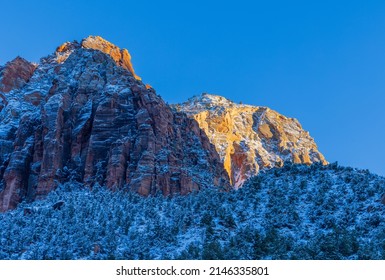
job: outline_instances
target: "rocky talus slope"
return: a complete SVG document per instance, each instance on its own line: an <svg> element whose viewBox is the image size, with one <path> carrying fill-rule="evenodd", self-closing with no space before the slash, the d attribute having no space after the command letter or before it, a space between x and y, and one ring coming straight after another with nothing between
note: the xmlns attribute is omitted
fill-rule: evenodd
<svg viewBox="0 0 385 280"><path fill-rule="evenodd" d="M172 105L176 112L183 111L198 122L200 127L205 131L210 140L214 144L229 175L232 184L236 187L241 186L246 179L257 174L262 169L282 166L285 161L309 164L317 162L327 164L325 158L318 150L315 142L308 132L304 130L296 119L286 117L269 108L238 104L220 96L209 94L204 94L192 98L185 103Z"/></svg>
<svg viewBox="0 0 385 280"><path fill-rule="evenodd" d="M17 58L0 68L0 212L14 208L21 201L43 197L61 183L72 180L92 186L96 183L106 185L112 189L119 189L125 186L143 196L160 192L166 195L176 193L185 194L206 186L229 186L228 178L215 149L196 121L189 118L183 113L173 112L155 92L152 88L145 86L134 72L128 50L120 49L100 37L91 36L79 42L68 42L58 47L55 53L42 59L38 65L32 64L21 58Z"/></svg>

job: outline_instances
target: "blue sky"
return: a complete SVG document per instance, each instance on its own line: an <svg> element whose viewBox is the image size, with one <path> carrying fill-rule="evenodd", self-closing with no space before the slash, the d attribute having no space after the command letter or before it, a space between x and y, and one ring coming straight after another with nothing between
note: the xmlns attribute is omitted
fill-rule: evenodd
<svg viewBox="0 0 385 280"><path fill-rule="evenodd" d="M385 1L224 1L137 1L3 1L0 16L0 65L19 55L33 62L52 51L64 41L80 40L89 35L99 35L117 45L130 51L136 72L147 83L151 84L164 99L170 103L181 102L194 95L204 92L219 94L235 101L256 105L268 106L288 116L297 118L315 139L320 149L329 161L360 168L366 168L376 173L385 175L385 16Z"/></svg>

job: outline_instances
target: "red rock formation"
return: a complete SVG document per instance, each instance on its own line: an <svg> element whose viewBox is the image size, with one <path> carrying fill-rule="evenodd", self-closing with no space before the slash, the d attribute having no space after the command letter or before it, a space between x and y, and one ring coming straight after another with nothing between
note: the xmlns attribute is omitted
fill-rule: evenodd
<svg viewBox="0 0 385 280"><path fill-rule="evenodd" d="M6 93L14 89L18 89L25 85L31 77L33 73L36 68L36 66L30 63L24 59L20 57L16 57L15 59L6 64L4 68L0 71L0 92Z"/></svg>
<svg viewBox="0 0 385 280"><path fill-rule="evenodd" d="M4 107L5 113L0 115L0 144L3 140L4 153L0 157L0 211L14 208L22 200L43 197L63 182L72 181L83 182L92 187L96 182L114 190L126 186L130 189L143 195L148 195L160 192L166 195L177 193L187 194L204 186L218 186L229 187L227 175L222 166L217 152L195 120L189 119L182 113L174 113L156 93L152 88L147 88L134 74L127 50L121 50L99 37L89 37L80 43L67 43L58 48L53 56L45 57L25 87L12 95L15 100Z"/></svg>

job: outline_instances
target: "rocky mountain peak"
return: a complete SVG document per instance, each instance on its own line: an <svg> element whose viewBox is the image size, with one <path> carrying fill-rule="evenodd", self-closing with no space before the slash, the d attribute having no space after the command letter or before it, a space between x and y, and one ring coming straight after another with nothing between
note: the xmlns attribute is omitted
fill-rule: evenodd
<svg viewBox="0 0 385 280"><path fill-rule="evenodd" d="M210 104L218 106L230 106L233 102L230 100L224 97L219 95L206 93L202 93L201 95L193 97L194 98L188 99L195 102L202 103Z"/></svg>
<svg viewBox="0 0 385 280"><path fill-rule="evenodd" d="M74 42L66 42L61 45L58 47L56 49L55 53L56 59L55 59L57 63L62 63L72 54L74 50L78 49L82 46L76 41L72 41Z"/></svg>
<svg viewBox="0 0 385 280"><path fill-rule="evenodd" d="M14 89L21 88L31 77L36 68L35 64L29 62L20 56L19 56L14 59L6 64L3 68L0 68L0 92L6 93Z"/></svg>
<svg viewBox="0 0 385 280"><path fill-rule="evenodd" d="M93 49L101 51L107 54L120 66L130 71L137 80L141 80L141 78L135 74L133 66L131 62L131 56L127 49L121 49L118 47L99 36L90 36L82 40L81 45L84 48L89 49Z"/></svg>
<svg viewBox="0 0 385 280"><path fill-rule="evenodd" d="M97 50L102 52L110 56L115 62L119 66L125 69L130 71L137 81L142 79L135 73L131 60L131 56L127 49L121 49L103 38L99 36L89 36L83 39L80 43L76 41L70 42L66 42L59 46L56 50L56 61L59 63L63 63L75 50L80 48Z"/></svg>
<svg viewBox="0 0 385 280"><path fill-rule="evenodd" d="M216 148L233 185L238 188L250 177L256 175L262 169L280 167L286 162L311 164L315 162L327 163L324 157L318 150L313 138L302 127L296 119L286 117L266 107L254 106L235 103L221 96L206 93L199 96L194 97L183 103L172 105L176 111L183 111L198 122Z"/></svg>
<svg viewBox="0 0 385 280"><path fill-rule="evenodd" d="M0 100L0 212L15 208L19 202L43 197L62 183L69 182L78 182L91 187L97 184L116 190L124 187L145 196L157 193L168 195L179 193L184 194L211 186L230 187L227 176L217 152L195 120L189 118L183 113L174 112L151 87L145 85L134 75L128 51L117 47L98 36L91 36L80 42L67 42L57 48L55 54L43 58L40 65L36 68L20 59L16 62L7 64L1 71L0 81L9 76L5 70L11 65L17 68L10 77L9 84L18 85L19 78L24 82L6 95L4 91L0 91L1 96L5 96L5 101Z"/></svg>
<svg viewBox="0 0 385 280"><path fill-rule="evenodd" d="M178 110L182 110L190 115L199 113L205 111L209 111L213 113L216 111L222 112L224 110L231 108L252 108L253 106L245 104L233 102L233 101L225 97L215 94L203 93L200 95L194 96L181 104L172 105ZM270 108L265 107L258 107L263 109L268 110Z"/></svg>
<svg viewBox="0 0 385 280"><path fill-rule="evenodd" d="M223 109L229 107L231 107L235 105L235 103L228 99L224 97L218 95L206 93L202 93L202 94L188 99L187 101L183 103L183 110L191 114L192 113L197 113L201 111L208 110Z"/></svg>

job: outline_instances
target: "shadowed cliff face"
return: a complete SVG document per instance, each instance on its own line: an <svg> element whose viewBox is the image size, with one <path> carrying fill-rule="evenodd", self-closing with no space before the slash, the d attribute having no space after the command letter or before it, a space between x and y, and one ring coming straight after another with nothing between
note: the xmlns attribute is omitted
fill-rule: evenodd
<svg viewBox="0 0 385 280"><path fill-rule="evenodd" d="M185 103L172 106L177 110L185 112L192 118L196 120L209 137L210 141L214 144L233 185L237 187L241 186L246 179L257 174L261 169L282 166L286 161L309 164L316 162L327 163L323 155L318 151L317 146L307 131L304 131L296 119L286 117L268 108L237 104L225 98L216 95L204 94L198 97L192 98Z"/></svg>
<svg viewBox="0 0 385 280"><path fill-rule="evenodd" d="M92 36L79 43L75 42L62 44L55 53L42 59L38 67L31 65L31 75L13 76L22 82L6 83L16 85L7 91L1 88L0 135L0 211L14 208L23 199L31 200L44 196L62 182L73 180L83 182L91 187L96 183L106 185L112 189L126 187L145 196L161 192L165 195L177 193L185 194L206 186L216 186L229 187L228 178L215 149L195 120L190 119L183 113L174 113L155 92L151 87L146 87L135 74L127 50L122 50L101 38ZM5 74L2 68L0 81L4 80Z"/></svg>
<svg viewBox="0 0 385 280"><path fill-rule="evenodd" d="M0 68L0 91L3 95L14 89L18 89L25 85L28 82L37 66L33 64L20 57L18 57L13 60L7 63L4 67Z"/></svg>

